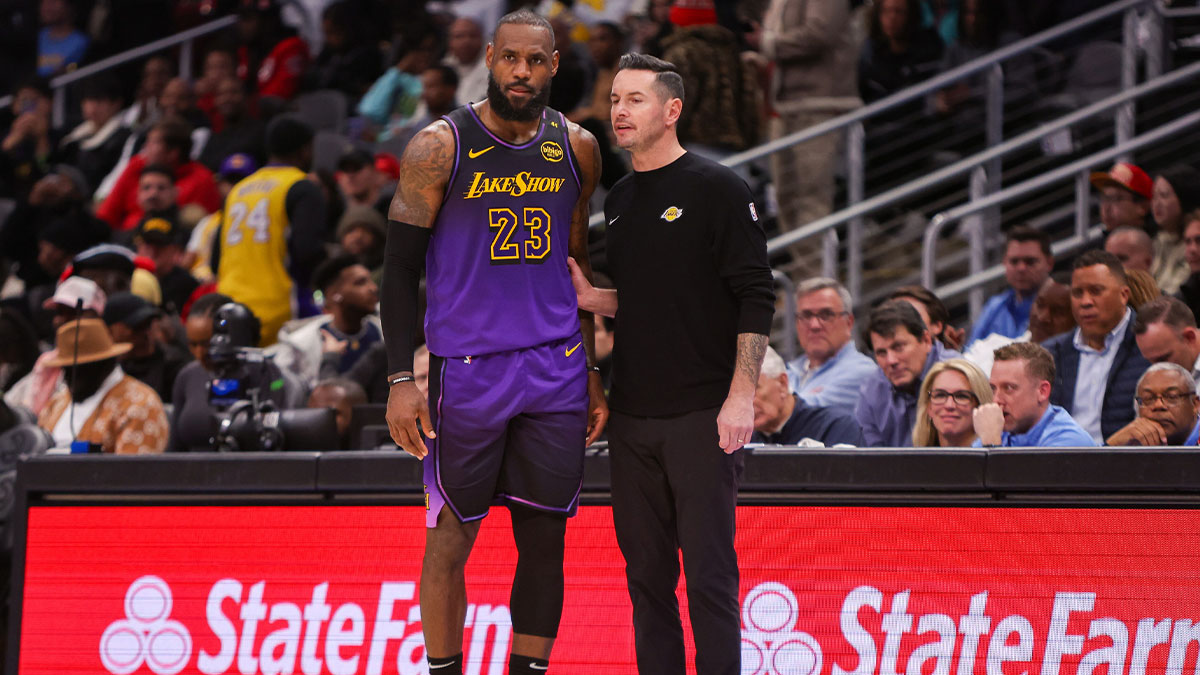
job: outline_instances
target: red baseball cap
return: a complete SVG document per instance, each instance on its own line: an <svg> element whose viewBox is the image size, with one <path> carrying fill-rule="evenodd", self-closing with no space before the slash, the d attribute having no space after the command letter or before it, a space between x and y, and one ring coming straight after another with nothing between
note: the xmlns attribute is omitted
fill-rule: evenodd
<svg viewBox="0 0 1200 675"><path fill-rule="evenodd" d="M398 160L393 154L385 152L379 152L374 157L374 163L375 169L381 173L385 174L392 180L398 180L400 175L400 165Z"/></svg>
<svg viewBox="0 0 1200 675"><path fill-rule="evenodd" d="M1111 186L1121 187L1148 200L1152 198L1153 183L1148 174L1139 167L1130 163L1118 162L1107 172L1093 172L1090 177L1091 184L1098 190Z"/></svg>

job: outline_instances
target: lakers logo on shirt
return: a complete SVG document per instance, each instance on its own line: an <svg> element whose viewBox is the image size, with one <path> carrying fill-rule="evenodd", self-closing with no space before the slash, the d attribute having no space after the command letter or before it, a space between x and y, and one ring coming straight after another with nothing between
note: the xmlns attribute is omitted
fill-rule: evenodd
<svg viewBox="0 0 1200 675"><path fill-rule="evenodd" d="M672 222L683 216L683 210L675 206L671 206L664 211L660 218L668 222Z"/></svg>
<svg viewBox="0 0 1200 675"><path fill-rule="evenodd" d="M557 162L561 160L564 154L563 150L559 144L553 141L546 141L540 145L541 156L549 162Z"/></svg>

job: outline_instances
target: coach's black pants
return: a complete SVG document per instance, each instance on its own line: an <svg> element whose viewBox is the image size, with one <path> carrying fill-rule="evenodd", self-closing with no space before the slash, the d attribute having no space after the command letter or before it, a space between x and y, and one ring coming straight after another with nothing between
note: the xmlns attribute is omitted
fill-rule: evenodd
<svg viewBox="0 0 1200 675"><path fill-rule="evenodd" d="M684 641L676 591L679 578L679 553L682 549L691 623L697 649L696 666L698 675L740 675L739 577L734 542L736 494L742 467L741 451L729 456L719 449L716 420L718 408L667 418L643 418L613 412L609 425L613 517L618 542L627 563L626 571L633 612L638 668L641 675L682 675L685 671Z"/></svg>

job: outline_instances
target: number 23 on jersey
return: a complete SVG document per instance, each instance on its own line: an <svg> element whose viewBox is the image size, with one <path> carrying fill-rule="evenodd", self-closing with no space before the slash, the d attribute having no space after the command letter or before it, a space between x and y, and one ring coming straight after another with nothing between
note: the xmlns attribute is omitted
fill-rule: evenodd
<svg viewBox="0 0 1200 675"><path fill-rule="evenodd" d="M489 228L494 234L490 249L490 260L493 265L526 263L531 264L542 264L551 252L551 218L548 212L540 207L524 207L520 219L511 208L492 208L488 210ZM529 233L523 242L513 240L519 225Z"/></svg>

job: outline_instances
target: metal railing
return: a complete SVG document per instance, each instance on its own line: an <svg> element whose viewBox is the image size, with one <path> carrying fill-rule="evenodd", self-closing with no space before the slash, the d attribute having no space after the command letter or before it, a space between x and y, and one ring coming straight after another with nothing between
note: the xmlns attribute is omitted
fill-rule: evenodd
<svg viewBox="0 0 1200 675"><path fill-rule="evenodd" d="M936 215L925 230L922 257L922 282L943 300L967 292L978 295L971 303L975 307L982 303L983 283L999 278L1002 274L1002 265L985 270L980 262L972 258L970 275L951 284L935 288L935 265L937 257L937 246L942 231L948 224L975 216L988 209L993 208L1070 179L1074 180L1075 196L1075 225L1072 237L1057 244L1060 251L1070 250L1086 244L1099 235L1100 228L1090 227L1088 220L1091 186L1088 178L1092 169L1147 146L1169 140L1177 134L1200 125L1200 112L1193 112L1110 148L1093 154L996 193L984 196L962 205ZM982 251L984 246L982 229L976 226L966 227L972 250Z"/></svg>
<svg viewBox="0 0 1200 675"><path fill-rule="evenodd" d="M865 217L872 210L895 203L930 187L931 181L919 178L917 187L901 186L864 202L866 169L865 152L865 124L874 118L926 97L975 74L986 73L985 136L988 147L999 146L1003 140L1003 63L1031 50L1118 16L1124 16L1122 34L1124 47L1121 72L1122 90L1135 85L1139 52L1137 33L1139 10L1151 10L1146 15L1152 34L1161 34L1162 15L1155 0L1120 0L1006 46L932 78L853 111L723 159L722 163L731 167L743 165L830 133L846 132L846 185L849 207L772 238L768 243L769 252L774 253L802 240L818 235L823 235L822 275L837 278L837 226L847 225L847 286L853 297L861 298ZM1114 121L1116 137L1120 143L1133 135L1134 113L1132 99L1128 99ZM988 154L986 195L999 190L1003 153ZM1152 77L1161 72L1160 40L1147 40L1150 48L1145 54L1147 75ZM602 214L595 214L589 223L593 228L603 223Z"/></svg>
<svg viewBox="0 0 1200 675"><path fill-rule="evenodd" d="M53 102L52 122L55 127L60 127L64 124L66 116L66 87L96 74L124 64L176 46L180 46L180 76L190 81L193 58L194 40L225 29L235 24L237 20L236 16L230 15L103 59L54 78L49 83L54 93ZM0 97L0 107L11 105L12 96Z"/></svg>

